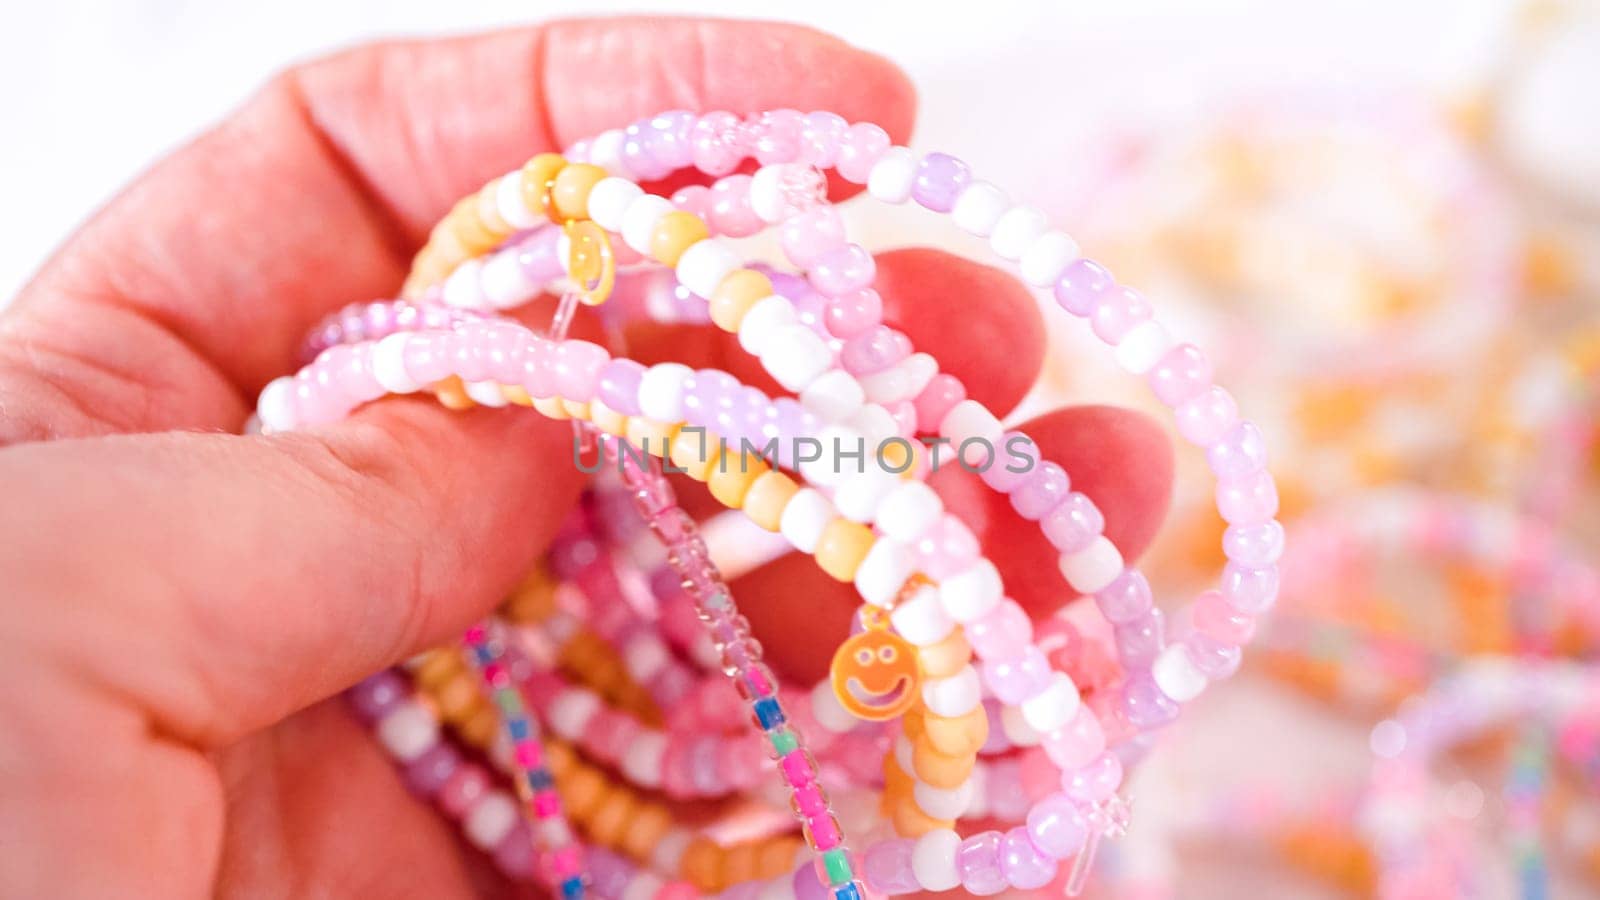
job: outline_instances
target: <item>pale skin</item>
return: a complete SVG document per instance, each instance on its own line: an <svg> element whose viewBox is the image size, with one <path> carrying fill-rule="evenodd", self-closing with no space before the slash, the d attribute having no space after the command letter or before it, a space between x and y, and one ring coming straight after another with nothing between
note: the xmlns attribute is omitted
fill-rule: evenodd
<svg viewBox="0 0 1600 900"><path fill-rule="evenodd" d="M224 122L152 168L73 235L0 318L0 635L0 892L26 897L464 897L510 893L440 817L406 793L388 760L335 696L360 678L446 640L489 611L536 559L578 491L566 428L522 409L451 413L424 399L382 401L332 429L273 437L237 436L263 383L293 368L298 340L321 315L352 301L392 296L430 225L459 196L534 154L661 109L829 109L908 139L915 100L908 80L887 61L808 29L749 23L620 19L561 23L482 36L362 47L282 73ZM887 316L999 413L1015 405L1035 376L1044 352L1040 313L1018 284L999 271L925 250L898 250L879 259ZM1107 513L1109 534L1131 558L1150 541L1166 505L1172 465L1169 445L1150 422L1122 410L1080 406L1024 425ZM735 589L782 671L815 680L845 630L853 595L793 556L740 579ZM1044 613L1067 597L1039 533L969 477L940 475L939 489L974 524L1021 602ZM644 326L630 334L626 352L648 363L670 358L760 378L732 341L708 332ZM709 498L684 491L695 511L710 511Z"/></svg>

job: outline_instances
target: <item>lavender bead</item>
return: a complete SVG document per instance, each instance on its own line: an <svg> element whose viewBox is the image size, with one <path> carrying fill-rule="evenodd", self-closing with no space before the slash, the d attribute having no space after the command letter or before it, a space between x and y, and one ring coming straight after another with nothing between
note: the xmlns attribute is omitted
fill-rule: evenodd
<svg viewBox="0 0 1600 900"><path fill-rule="evenodd" d="M1279 510L1279 500L1274 480L1267 471L1261 470L1242 477L1219 482L1216 488L1216 501L1219 512L1224 520L1233 525L1247 525L1263 523L1273 518Z"/></svg>
<svg viewBox="0 0 1600 900"><path fill-rule="evenodd" d="M971 168L961 160L947 154L934 152L924 156L920 162L913 182L911 196L919 205L936 212L946 213L952 210L959 195L972 182Z"/></svg>
<svg viewBox="0 0 1600 900"><path fill-rule="evenodd" d="M640 180L655 180L670 174L671 170L656 160L650 144L650 122L644 121L630 124L624 128L624 141L622 151L622 161L630 173Z"/></svg>
<svg viewBox="0 0 1600 900"><path fill-rule="evenodd" d="M1151 608L1142 617L1115 627L1114 633L1119 655L1125 666L1131 669L1146 669L1153 661L1164 645L1164 613L1158 608Z"/></svg>
<svg viewBox="0 0 1600 900"><path fill-rule="evenodd" d="M802 865L794 873L792 877L792 887L796 900L831 900L828 888L822 884L816 865Z"/></svg>
<svg viewBox="0 0 1600 900"><path fill-rule="evenodd" d="M1164 726L1176 720L1180 712L1179 704L1162 692L1148 673L1141 672L1131 676L1123 687L1121 699L1121 711L1129 723L1141 730L1150 730Z"/></svg>
<svg viewBox="0 0 1600 900"><path fill-rule="evenodd" d="M1043 798L1028 812L1026 823L1029 838L1038 849L1056 859L1064 859L1074 855L1082 848L1088 833L1088 822L1080 807L1064 793L1057 792Z"/></svg>
<svg viewBox="0 0 1600 900"><path fill-rule="evenodd" d="M366 722L377 722L408 696L406 681L392 670L384 670L365 679L348 690L348 697L352 707L358 716Z"/></svg>
<svg viewBox="0 0 1600 900"><path fill-rule="evenodd" d="M875 262L870 254L858 245L850 244L823 254L810 269L808 276L812 285L823 293L835 296L870 286L875 278Z"/></svg>
<svg viewBox="0 0 1600 900"><path fill-rule="evenodd" d="M1045 462L1037 466L1033 474L1021 482L1009 495L1012 505L1018 514L1029 520L1037 520L1041 518L1063 500L1070 491L1070 479L1060 465L1052 462Z"/></svg>
<svg viewBox="0 0 1600 900"><path fill-rule="evenodd" d="M1105 524L1104 516L1087 496L1078 492L1071 492L1058 504L1041 518L1041 527L1046 537L1057 550L1065 555L1085 548L1103 532Z"/></svg>
<svg viewBox="0 0 1600 900"><path fill-rule="evenodd" d="M1212 382L1213 372L1210 362L1194 344L1182 344L1169 351L1148 374L1147 379L1153 391L1164 404L1174 408L1205 390Z"/></svg>
<svg viewBox="0 0 1600 900"><path fill-rule="evenodd" d="M461 758L457 750L448 743L439 742L405 766L404 778L409 788L420 797L427 798L434 796L455 773L461 764Z"/></svg>
<svg viewBox="0 0 1600 900"><path fill-rule="evenodd" d="M1223 541L1224 552L1229 560L1250 568L1262 568L1276 563L1284 551L1285 535L1283 527L1276 519L1257 525L1234 525L1225 530Z"/></svg>
<svg viewBox="0 0 1600 900"><path fill-rule="evenodd" d="M1224 568L1220 588L1224 598L1234 609L1251 616L1258 616L1270 610L1275 604L1279 589L1279 573L1277 567L1251 568L1230 561Z"/></svg>
<svg viewBox="0 0 1600 900"><path fill-rule="evenodd" d="M495 866L505 875L515 879L528 879L536 872L536 859L530 829L525 819L519 819L501 840L492 853Z"/></svg>
<svg viewBox="0 0 1600 900"><path fill-rule="evenodd" d="M969 893L979 896L993 895L1005 889L1007 884L1000 862L1000 847L1002 836L998 831L986 831L968 838L959 845L956 855L956 862L962 885Z"/></svg>
<svg viewBox="0 0 1600 900"><path fill-rule="evenodd" d="M865 375L882 371L900 362L911 355L911 345L906 335L888 326L880 324L844 342L840 352L840 362L847 371L857 375Z"/></svg>
<svg viewBox="0 0 1600 900"><path fill-rule="evenodd" d="M1208 679L1215 681L1228 678L1238 670L1241 660L1241 651L1238 646L1226 643L1202 632L1194 632L1183 638L1184 651L1195 665Z"/></svg>
<svg viewBox="0 0 1600 900"><path fill-rule="evenodd" d="M598 395L606 406L623 415L633 416L641 413L638 398L639 387L645 367L635 361L627 359L613 359L601 370L599 382Z"/></svg>
<svg viewBox="0 0 1600 900"><path fill-rule="evenodd" d="M620 897L629 882L634 871L634 866L625 859L603 847L591 846L586 854L587 868L592 890L597 897Z"/></svg>
<svg viewBox="0 0 1600 900"><path fill-rule="evenodd" d="M1190 443L1206 449L1221 440L1238 422L1238 404L1229 392L1220 387L1213 386L1179 405L1175 411L1178 430Z"/></svg>
<svg viewBox="0 0 1600 900"><path fill-rule="evenodd" d="M1115 626L1137 621L1153 606L1153 595L1149 584L1142 572L1129 568L1095 596L1097 606L1109 623Z"/></svg>
<svg viewBox="0 0 1600 900"><path fill-rule="evenodd" d="M889 896L914 893L921 889L913 873L911 861L916 841L912 839L894 839L875 844L866 852L863 864L863 880L870 891Z"/></svg>
<svg viewBox="0 0 1600 900"><path fill-rule="evenodd" d="M1136 325L1150 318L1153 311L1150 303L1142 294L1132 288L1118 287L1102 292L1096 300L1090 315L1091 327L1095 334L1107 343L1115 345Z"/></svg>
<svg viewBox="0 0 1600 900"><path fill-rule="evenodd" d="M1219 440L1213 443L1207 450L1207 460L1212 471L1219 480L1234 480L1265 468L1268 459L1264 437L1256 425L1248 421L1241 421Z"/></svg>
<svg viewBox="0 0 1600 900"><path fill-rule="evenodd" d="M1049 686L1053 676L1049 661L1037 647L1030 645L1021 657L1010 659L986 660L983 664L983 679L994 695L1004 703L1015 705L1035 695Z"/></svg>
<svg viewBox="0 0 1600 900"><path fill-rule="evenodd" d="M1054 878L1057 870L1056 860L1041 852L1030 840L1027 829L1019 826L1008 830L1002 839L999 853L1001 869L1006 881L1014 888L1028 890L1042 888Z"/></svg>
<svg viewBox="0 0 1600 900"><path fill-rule="evenodd" d="M1104 753L1084 767L1062 775L1062 788L1069 797L1080 803L1088 805L1098 804L1110 798L1121 784L1123 772L1120 760L1112 753Z"/></svg>
<svg viewBox="0 0 1600 900"><path fill-rule="evenodd" d="M1070 314L1081 317L1090 315L1100 294L1114 286L1115 282L1112 276L1102 265L1085 258L1081 258L1068 265L1054 287L1054 295L1059 305Z"/></svg>

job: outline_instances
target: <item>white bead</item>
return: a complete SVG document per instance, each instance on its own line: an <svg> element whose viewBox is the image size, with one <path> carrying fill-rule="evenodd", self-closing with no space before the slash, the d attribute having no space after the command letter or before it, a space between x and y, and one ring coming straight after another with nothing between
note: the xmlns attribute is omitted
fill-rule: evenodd
<svg viewBox="0 0 1600 900"><path fill-rule="evenodd" d="M971 184L959 195L951 212L952 221L962 230L980 237L986 237L991 234L997 222L1010 206L1010 201L1004 192L991 183L980 181Z"/></svg>
<svg viewBox="0 0 1600 900"><path fill-rule="evenodd" d="M1152 666L1151 673L1158 688L1169 697L1180 703L1188 702L1198 696L1208 684L1208 678L1197 668L1181 643L1174 643L1167 646L1157 657Z"/></svg>
<svg viewBox="0 0 1600 900"><path fill-rule="evenodd" d="M667 735L658 731L645 731L629 743L623 755L620 767L623 774L636 785L649 788L659 787L662 777L662 763L667 744Z"/></svg>
<svg viewBox="0 0 1600 900"><path fill-rule="evenodd" d="M915 782L913 790L913 797L918 807L931 818L939 820L955 820L964 816L970 808L974 795L974 788L971 777L962 781L957 787L949 789L941 789L922 782Z"/></svg>
<svg viewBox="0 0 1600 900"><path fill-rule="evenodd" d="M478 405L490 408L498 408L506 406L508 402L501 388L497 383L488 381L469 381L463 383L464 393Z"/></svg>
<svg viewBox="0 0 1600 900"><path fill-rule="evenodd" d="M1064 232L1051 230L1046 232L1030 243L1022 254L1019 263L1019 272L1024 282L1036 287L1045 288L1053 286L1067 266L1081 255L1078 243Z"/></svg>
<svg viewBox="0 0 1600 900"><path fill-rule="evenodd" d="M925 680L922 686L922 698L928 710L936 715L951 718L962 716L970 712L981 702L981 683L975 669L970 664L962 667L956 675L944 678Z"/></svg>
<svg viewBox="0 0 1600 900"><path fill-rule="evenodd" d="M651 852L650 862L656 871L675 872L686 850L693 841L695 834L680 826L673 826L660 838Z"/></svg>
<svg viewBox="0 0 1600 900"><path fill-rule="evenodd" d="M1170 351L1175 342L1162 324L1154 320L1146 320L1128 331L1112 353L1119 367L1132 374L1143 375L1147 373Z"/></svg>
<svg viewBox="0 0 1600 900"><path fill-rule="evenodd" d="M824 678L810 693L812 718L821 726L832 733L845 733L856 727L860 722L844 708L833 691L830 680Z"/></svg>
<svg viewBox="0 0 1600 900"><path fill-rule="evenodd" d="M917 170L917 158L908 148L897 146L890 148L881 155L869 172L866 191L874 198L887 203L899 204L909 199Z"/></svg>
<svg viewBox="0 0 1600 900"><path fill-rule="evenodd" d="M804 461L799 464L800 473L811 483L824 487L832 487L839 484L848 473L864 471L867 466L867 442L860 432L845 426L836 424L823 427L816 436L820 446L820 454L817 459Z"/></svg>
<svg viewBox="0 0 1600 900"><path fill-rule="evenodd" d="M1041 734L1033 729L1027 721L1018 707L1010 706L1003 706L1001 710L1001 724L1004 735L1013 745L1021 747L1037 746L1042 740Z"/></svg>
<svg viewBox="0 0 1600 900"><path fill-rule="evenodd" d="M663 643L653 636L641 634L627 643L624 654L626 669L636 682L647 683L669 663L671 655Z"/></svg>
<svg viewBox="0 0 1600 900"><path fill-rule="evenodd" d="M643 189L633 182L624 178L608 177L597 182L589 194L587 202L588 215L598 225L610 232L619 232L623 226L627 212L635 200L644 194Z"/></svg>
<svg viewBox="0 0 1600 900"><path fill-rule="evenodd" d="M995 566L987 560L980 559L967 569L946 578L940 583L940 596L946 612L956 622L964 624L975 621L988 613L1001 601L1003 590L1000 576Z"/></svg>
<svg viewBox="0 0 1600 900"><path fill-rule="evenodd" d="M626 245L643 255L648 256L656 224L662 216L676 209L669 200L655 195L642 193L629 204L624 213L621 224L620 233Z"/></svg>
<svg viewBox="0 0 1600 900"><path fill-rule="evenodd" d="M691 292L703 298L710 298L725 278L742 267L742 258L724 240L717 238L708 238L692 245L682 252L676 267L677 280Z"/></svg>
<svg viewBox="0 0 1600 900"><path fill-rule="evenodd" d="M837 514L828 498L812 488L803 488L795 493L783 510L780 517L780 534L798 550L808 554L814 552L824 530Z"/></svg>
<svg viewBox="0 0 1600 900"><path fill-rule="evenodd" d="M687 366L675 363L664 363L649 367L642 375L639 388L639 403L642 415L659 422L678 422L684 420L683 398L685 382L694 374Z"/></svg>
<svg viewBox="0 0 1600 900"><path fill-rule="evenodd" d="M849 417L845 423L865 438L868 452L875 455L882 443L898 434L898 424L890 412L878 405L864 405Z"/></svg>
<svg viewBox="0 0 1600 900"><path fill-rule="evenodd" d="M1061 728L1070 722L1080 706L1080 696L1076 686L1067 674L1056 672L1045 690L1020 704L1022 715L1030 727L1041 734L1047 734Z"/></svg>
<svg viewBox="0 0 1600 900"><path fill-rule="evenodd" d="M484 306L479 277L484 264L481 259L470 259L458 266L445 280L442 290L442 301L449 306L470 309L478 309Z"/></svg>
<svg viewBox="0 0 1600 900"><path fill-rule="evenodd" d="M906 372L909 380L907 397L914 397L920 394L939 371L936 359L929 354L920 352L913 354L900 364L900 368Z"/></svg>
<svg viewBox="0 0 1600 900"><path fill-rule="evenodd" d="M797 323L798 318L792 303L788 299L778 295L772 295L757 301L751 306L739 323L738 334L739 343L746 352L759 357L768 346L771 339L780 328Z"/></svg>
<svg viewBox="0 0 1600 900"><path fill-rule="evenodd" d="M956 403L940 422L939 433L950 440L951 449L961 454L969 465L979 466L999 455L1004 433L1002 423L978 401L967 399ZM966 453L961 453L962 445L966 445Z"/></svg>
<svg viewBox="0 0 1600 900"><path fill-rule="evenodd" d="M909 549L894 540L878 539L872 546L858 567L853 581L864 601L883 608L889 606L898 595L901 587L913 572L913 562Z"/></svg>
<svg viewBox="0 0 1600 900"><path fill-rule="evenodd" d="M855 522L870 523L874 521L879 507L887 495L901 482L901 478L870 463L859 471L852 468L845 471L834 491L833 502L840 515Z"/></svg>
<svg viewBox="0 0 1600 900"><path fill-rule="evenodd" d="M760 167L752 177L749 194L752 211L766 224L779 224L785 217L785 208L787 204L783 195L782 184L787 164L774 164Z"/></svg>
<svg viewBox="0 0 1600 900"><path fill-rule="evenodd" d="M915 480L901 480L881 503L875 520L879 529L885 536L908 543L913 542L938 520L943 511L942 501L936 492L924 482Z"/></svg>
<svg viewBox="0 0 1600 900"><path fill-rule="evenodd" d="M800 392L833 366L833 355L825 341L808 326L796 323L778 329L766 345L765 351L760 357L763 367L778 383L791 392Z"/></svg>
<svg viewBox="0 0 1600 900"><path fill-rule="evenodd" d="M1104 535L1098 537L1085 548L1074 553L1062 555L1059 560L1060 570L1074 590L1082 594L1092 594L1109 585L1121 572L1124 566L1120 553Z"/></svg>
<svg viewBox="0 0 1600 900"><path fill-rule="evenodd" d="M1018 260L1024 252L1047 228L1048 221L1043 211L1031 206L1016 206L1004 213L996 223L990 236L991 247L1001 257L1008 260Z"/></svg>
<svg viewBox="0 0 1600 900"><path fill-rule="evenodd" d="M815 414L823 421L833 422L845 419L860 409L865 399L863 388L858 380L843 369L833 368L814 379L799 395L802 406Z"/></svg>
<svg viewBox="0 0 1600 900"><path fill-rule="evenodd" d="M908 641L919 648L940 642L956 627L944 610L936 589L927 587L918 591L910 598L897 605L891 614L891 621L897 631Z"/></svg>
<svg viewBox="0 0 1600 900"><path fill-rule="evenodd" d="M914 750L906 734L901 733L896 735L893 747L893 752L896 764L902 772L915 778L914 771Z"/></svg>
<svg viewBox="0 0 1600 900"><path fill-rule="evenodd" d="M655 894L665 886L666 882L659 876L647 871L638 871L627 883L620 896L619 900L654 900Z"/></svg>
<svg viewBox="0 0 1600 900"><path fill-rule="evenodd" d="M542 214L528 209L523 199L521 170L517 170L502 177L496 189L496 208L500 218L517 230L531 229L543 223L546 219Z"/></svg>
<svg viewBox="0 0 1600 900"><path fill-rule="evenodd" d="M295 388L292 376L281 376L266 384L258 399L257 411L264 432L284 431L293 427L295 422Z"/></svg>
<svg viewBox="0 0 1600 900"><path fill-rule="evenodd" d="M482 268L480 275L480 291L488 306L494 309L507 309L522 305L538 293L538 286L531 280L521 264L516 251L500 251L489 257Z"/></svg>
<svg viewBox="0 0 1600 900"><path fill-rule="evenodd" d="M559 693L551 702L548 718L551 729L558 735L569 740L575 740L579 738L600 708L600 700L596 694L588 690L566 689Z"/></svg>
<svg viewBox="0 0 1600 900"><path fill-rule="evenodd" d="M415 702L406 702L392 708L379 722L376 730L378 739L392 757L403 762L413 761L439 741L439 721L423 707Z"/></svg>
<svg viewBox="0 0 1600 900"><path fill-rule="evenodd" d="M506 792L497 790L486 794L468 812L463 822L464 831L471 842L481 850L492 851L512 829L518 820L519 814L517 805Z"/></svg>
<svg viewBox="0 0 1600 900"><path fill-rule="evenodd" d="M897 364L881 371L862 376L860 382L867 399L880 406L886 406L911 396L910 387L911 381L909 373Z"/></svg>
<svg viewBox="0 0 1600 900"><path fill-rule="evenodd" d="M961 885L961 878L956 859L961 842L960 836L953 830L940 828L928 832L917 838L912 853L912 874L924 890L936 892L951 890Z"/></svg>
<svg viewBox="0 0 1600 900"><path fill-rule="evenodd" d="M589 162L603 168L612 175L625 177L630 175L623 162L623 149L627 138L621 129L609 129L596 136L590 143Z"/></svg>
<svg viewBox="0 0 1600 900"><path fill-rule="evenodd" d="M502 176L493 180L477 194L477 212L480 220L487 223L499 218L498 201L501 185L506 176ZM517 179L520 183L520 175Z"/></svg>

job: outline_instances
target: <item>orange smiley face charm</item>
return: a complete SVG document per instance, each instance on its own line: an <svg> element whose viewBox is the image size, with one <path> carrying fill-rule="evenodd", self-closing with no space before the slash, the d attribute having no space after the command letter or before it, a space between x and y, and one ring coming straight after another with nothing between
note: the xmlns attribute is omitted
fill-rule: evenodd
<svg viewBox="0 0 1600 900"><path fill-rule="evenodd" d="M866 619L866 630L847 639L836 651L830 666L831 687L843 707L857 718L872 721L888 720L903 715L917 702L920 690L920 673L913 645L888 629L880 615Z"/></svg>

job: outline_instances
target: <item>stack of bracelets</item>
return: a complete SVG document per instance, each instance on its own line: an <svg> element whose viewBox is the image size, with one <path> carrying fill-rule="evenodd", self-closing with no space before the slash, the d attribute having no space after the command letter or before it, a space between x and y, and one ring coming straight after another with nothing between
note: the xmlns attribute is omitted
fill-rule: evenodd
<svg viewBox="0 0 1600 900"><path fill-rule="evenodd" d="M1081 890L1099 841L1127 827L1123 772L1208 684L1233 674L1257 621L1275 602L1283 534L1261 433L1212 380L1209 360L1154 319L1149 301L1080 254L1076 242L950 156L893 146L881 127L781 109L751 117L671 111L534 159L461 201L430 235L398 299L353 307L329 319L310 337L311 363L264 388L257 413L264 432L323 426L385 395L429 391L450 408L518 405L574 424L575 440L621 483L598 480L568 531L497 619L469 631L464 649L438 651L356 687L352 700L418 793L433 800L510 877L545 884L565 896L843 900L960 888L977 895L1047 886L1066 862L1066 890ZM825 191L827 169L879 200L946 213L1092 330L1175 414L1180 435L1206 451L1226 532L1222 584L1198 596L1171 637L1147 581L1103 534L1104 516L1069 480L898 331L883 324L872 255L850 241ZM768 667L694 521L678 506L662 469L684 474L860 592L857 626L835 653L829 679L809 690L786 687ZM1075 636L1056 620L1035 629L968 528L924 481L930 471L950 459L975 471L1050 539L1071 592L1091 596L1114 631L1116 676L1073 679ZM646 366L565 334L577 305L602 303L617 285L640 296L645 314L708 322L730 333L792 397L771 398L724 372L669 363ZM676 822L665 798L744 796L772 802L758 775L775 770L800 832L726 845ZM797 275L744 261L731 241L771 227ZM563 297L551 329L542 335L501 315L552 288ZM716 181L661 198L639 187L691 166ZM735 687L744 715L730 714L730 695L698 673L706 662ZM959 835L960 819L1004 822L1006 829ZM739 739L742 717L759 731L759 742ZM943 453L916 442L920 435L944 439ZM707 639L674 624L693 618ZM752 156L754 174L734 174Z"/></svg>

